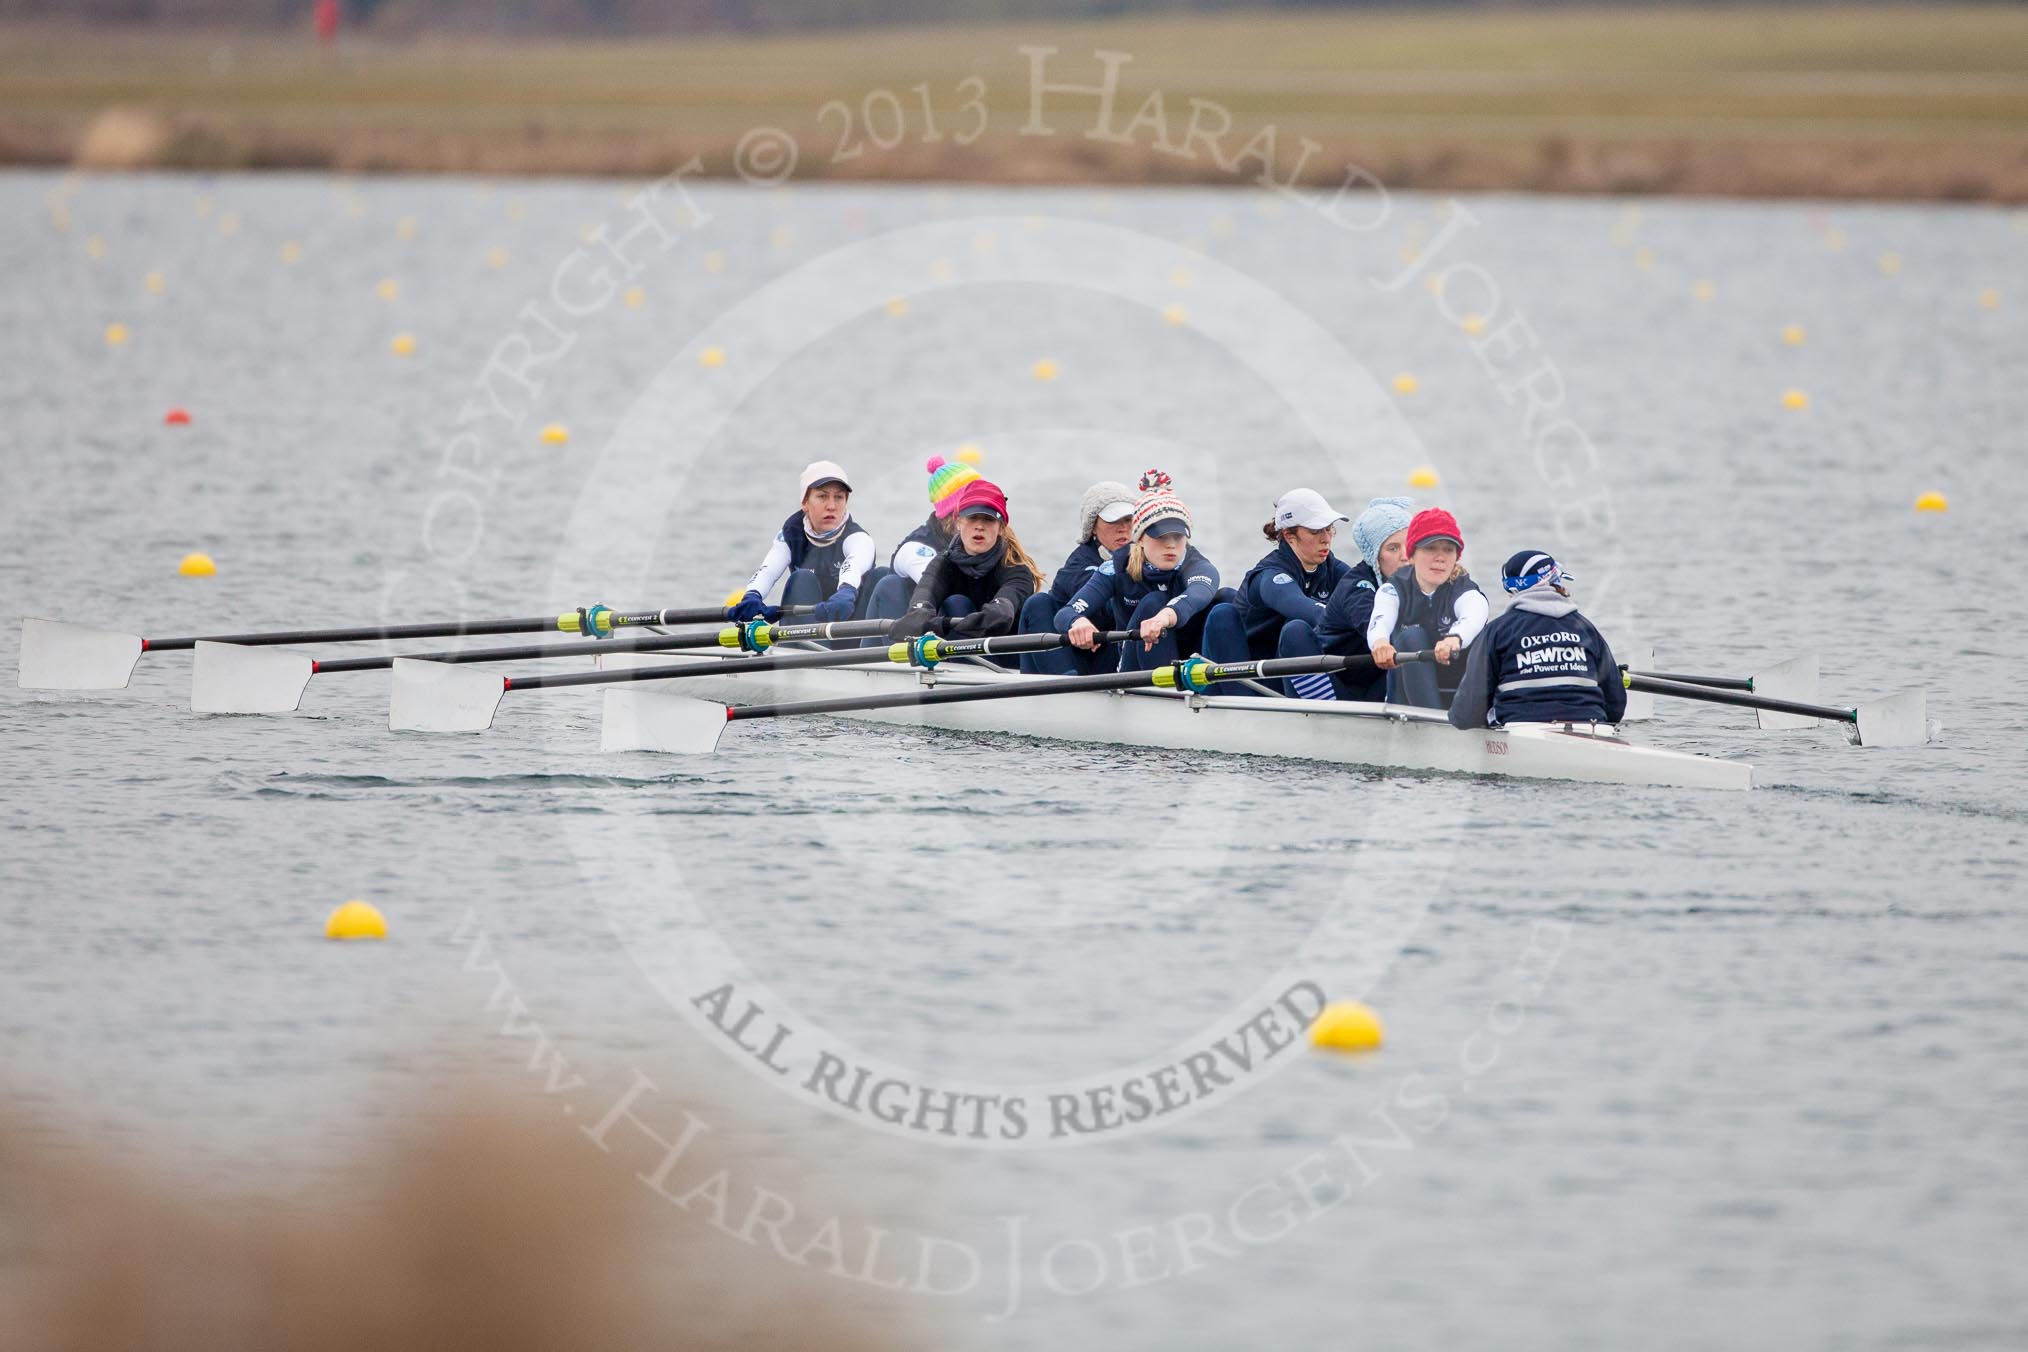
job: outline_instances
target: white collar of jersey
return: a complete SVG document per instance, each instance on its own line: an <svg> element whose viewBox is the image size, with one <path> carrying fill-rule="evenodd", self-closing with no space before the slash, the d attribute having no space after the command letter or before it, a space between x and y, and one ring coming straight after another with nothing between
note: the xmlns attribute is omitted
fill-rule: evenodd
<svg viewBox="0 0 2028 1352"><path fill-rule="evenodd" d="M806 513L802 519L803 530L807 540L813 545L822 546L836 541L844 531L850 519L849 517L830 532L826 534L819 534L812 529L809 517Z"/></svg>

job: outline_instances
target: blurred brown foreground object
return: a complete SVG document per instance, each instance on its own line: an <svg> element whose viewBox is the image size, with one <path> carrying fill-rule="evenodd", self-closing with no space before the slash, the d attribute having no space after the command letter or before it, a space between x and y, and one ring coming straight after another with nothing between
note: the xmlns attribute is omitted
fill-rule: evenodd
<svg viewBox="0 0 2028 1352"><path fill-rule="evenodd" d="M135 1177L128 1153L95 1146L85 1151L0 1109L0 1348L8 1352L343 1352L562 1352L566 1349L773 1349L810 1352L907 1347L915 1341L895 1317L869 1313L864 1292L803 1271L681 1215L673 1229L626 1161L603 1153L552 1110L511 1105L506 1096L468 1093L449 1111L413 1120L404 1139L367 1153L312 1195L285 1202L208 1195ZM737 1169L724 1146L700 1141L699 1155Z"/></svg>

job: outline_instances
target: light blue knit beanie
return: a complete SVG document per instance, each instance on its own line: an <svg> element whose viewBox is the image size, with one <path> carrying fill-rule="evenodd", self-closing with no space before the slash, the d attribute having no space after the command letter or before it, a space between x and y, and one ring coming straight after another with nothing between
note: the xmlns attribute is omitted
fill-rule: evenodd
<svg viewBox="0 0 2028 1352"><path fill-rule="evenodd" d="M1404 497L1379 497L1371 500L1352 525L1351 532L1354 543L1369 566L1378 571L1378 552L1391 535L1408 527L1414 512L1414 500Z"/></svg>

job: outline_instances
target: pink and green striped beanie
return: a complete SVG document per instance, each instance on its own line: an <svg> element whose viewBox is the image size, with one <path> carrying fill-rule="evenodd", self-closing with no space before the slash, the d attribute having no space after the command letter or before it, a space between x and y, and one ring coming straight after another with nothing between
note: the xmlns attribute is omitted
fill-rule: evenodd
<svg viewBox="0 0 2028 1352"><path fill-rule="evenodd" d="M928 496L937 517L947 519L955 509L959 492L969 483L979 481L982 477L975 467L961 462L948 462L941 456L931 456L926 463L929 479L927 488Z"/></svg>

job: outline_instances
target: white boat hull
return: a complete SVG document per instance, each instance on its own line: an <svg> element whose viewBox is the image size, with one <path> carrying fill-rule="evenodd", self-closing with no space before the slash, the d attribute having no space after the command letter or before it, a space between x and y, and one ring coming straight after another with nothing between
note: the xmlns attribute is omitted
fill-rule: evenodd
<svg viewBox="0 0 2028 1352"><path fill-rule="evenodd" d="M1240 697L1187 696L1167 691L1137 690L1125 692L1073 692L1032 699L1003 699L857 711L837 716L875 722L1153 748L1279 757L1412 771L1736 790L1752 786L1751 765L1627 742L1608 729L1529 724L1479 732L1454 729L1440 712L1371 704ZM700 658L714 673L634 687L725 703L751 704L888 694L919 688L924 676L913 669L888 665L740 672L741 656ZM1046 679L947 665L933 673L938 689ZM668 654L615 653L599 658L602 666L671 665Z"/></svg>

